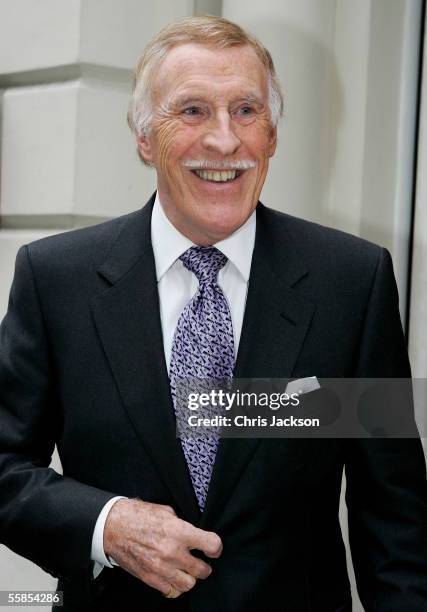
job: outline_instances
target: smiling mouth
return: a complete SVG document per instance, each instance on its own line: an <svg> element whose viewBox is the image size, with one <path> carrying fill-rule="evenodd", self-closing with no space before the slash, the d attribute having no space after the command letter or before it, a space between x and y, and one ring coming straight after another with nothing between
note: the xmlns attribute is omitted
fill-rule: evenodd
<svg viewBox="0 0 427 612"><path fill-rule="evenodd" d="M192 170L193 174L195 174L200 178L205 181L218 182L229 182L234 180L242 174L242 170L237 170L222 170L221 171L215 170Z"/></svg>

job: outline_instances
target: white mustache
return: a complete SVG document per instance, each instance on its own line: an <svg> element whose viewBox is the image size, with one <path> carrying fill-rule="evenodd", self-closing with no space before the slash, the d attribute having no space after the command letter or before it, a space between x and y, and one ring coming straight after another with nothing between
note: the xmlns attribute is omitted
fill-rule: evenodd
<svg viewBox="0 0 427 612"><path fill-rule="evenodd" d="M256 162L252 160L185 160L182 165L187 168L192 169L196 169L201 170L205 169L212 170L244 170L256 167Z"/></svg>

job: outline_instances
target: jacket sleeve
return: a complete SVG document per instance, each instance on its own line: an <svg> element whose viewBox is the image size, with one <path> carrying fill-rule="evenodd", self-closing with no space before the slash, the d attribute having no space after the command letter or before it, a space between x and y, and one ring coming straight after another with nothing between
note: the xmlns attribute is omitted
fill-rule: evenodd
<svg viewBox="0 0 427 612"><path fill-rule="evenodd" d="M427 610L427 486L424 455L419 437L395 438L353 439L346 445L346 498L348 513L350 543L358 591L366 612L418 612ZM373 280L361 339L355 376L359 378L409 378L411 374L398 309L398 295L389 253L382 248L379 256ZM408 412L406 422L411 422L416 430L413 412L412 394L410 390L402 408Z"/></svg>
<svg viewBox="0 0 427 612"><path fill-rule="evenodd" d="M55 369L50 357L49 344L27 247L22 247L17 256L15 274L9 301L8 312L0 327L0 541L18 554L26 557L54 576L66 581L74 579L90 579L92 567L90 558L92 537L97 518L103 506L115 494L92 487L60 474L48 467L50 462L60 424L60 407L55 394Z"/></svg>

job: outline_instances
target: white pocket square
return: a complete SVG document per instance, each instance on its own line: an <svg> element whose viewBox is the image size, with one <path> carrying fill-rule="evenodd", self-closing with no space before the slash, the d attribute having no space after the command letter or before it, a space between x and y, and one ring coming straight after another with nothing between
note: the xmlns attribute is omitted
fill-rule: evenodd
<svg viewBox="0 0 427 612"><path fill-rule="evenodd" d="M294 393L298 395L304 394L320 389L320 385L316 376L304 378L294 380L288 383L286 390L286 394L290 395Z"/></svg>

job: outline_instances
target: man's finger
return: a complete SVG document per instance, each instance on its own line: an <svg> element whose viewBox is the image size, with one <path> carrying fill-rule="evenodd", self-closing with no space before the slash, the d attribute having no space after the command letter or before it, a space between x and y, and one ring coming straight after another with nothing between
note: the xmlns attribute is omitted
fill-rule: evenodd
<svg viewBox="0 0 427 612"><path fill-rule="evenodd" d="M205 555L212 558L216 558L221 555L223 547L221 539L216 533L203 530L195 527L188 523L187 523L182 532L182 541L187 545L189 549L198 549L205 553Z"/></svg>
<svg viewBox="0 0 427 612"><path fill-rule="evenodd" d="M209 540L202 549L206 556L213 558L219 558L221 554L223 549L223 545L220 538L217 534L213 533L211 534L216 538L210 538Z"/></svg>
<svg viewBox="0 0 427 612"><path fill-rule="evenodd" d="M189 553L185 555L185 557L181 565L181 569L198 579L205 579L212 573L212 569L210 565L199 559L198 559Z"/></svg>
<svg viewBox="0 0 427 612"><path fill-rule="evenodd" d="M141 576L138 576L143 582L161 592L165 596L171 594L172 586L173 588L172 594L176 597L181 596L181 591L172 583L165 578L161 577L157 574L150 572L141 572Z"/></svg>
<svg viewBox="0 0 427 612"><path fill-rule="evenodd" d="M194 587L196 583L196 579L192 576L184 571L180 570L175 570L175 572L169 577L166 579L170 580L170 584L174 585L175 588L182 593L183 592L188 592Z"/></svg>

